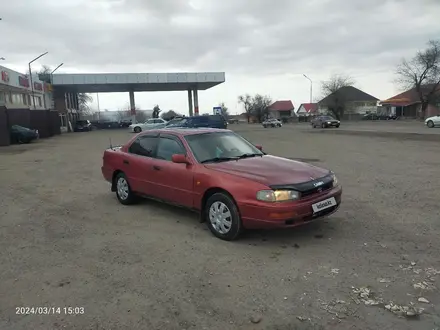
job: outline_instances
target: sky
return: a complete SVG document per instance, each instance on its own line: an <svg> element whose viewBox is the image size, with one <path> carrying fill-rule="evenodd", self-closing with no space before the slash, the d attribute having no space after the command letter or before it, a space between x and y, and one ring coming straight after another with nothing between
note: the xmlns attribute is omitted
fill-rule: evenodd
<svg viewBox="0 0 440 330"><path fill-rule="evenodd" d="M260 93L274 100L292 100L296 108L310 100L310 83L302 74L307 75L313 82L313 101L319 100L321 83L333 74L349 75L356 81L355 86L380 99L387 99L402 90L395 82L395 66L404 58L410 58L431 39L440 38L440 0L312 0L304 1L282 0L98 0L15 0L2 7L0 25L1 36L0 57L6 58L1 64L17 71L26 72L28 62L43 52L50 52L32 65L35 71L45 64L53 68L62 63L59 73L192 72L220 71L226 73L226 82L209 90L199 92L200 113L211 112L213 107L224 101L231 113L242 113L242 106L236 101L239 95ZM151 109L157 104L164 110L173 109L183 114L188 114L187 92L158 92L154 93L135 93L136 103L141 109ZM99 99L100 109L117 110L127 106L129 99L128 93L100 94ZM93 107L97 108L97 97L94 93Z"/></svg>

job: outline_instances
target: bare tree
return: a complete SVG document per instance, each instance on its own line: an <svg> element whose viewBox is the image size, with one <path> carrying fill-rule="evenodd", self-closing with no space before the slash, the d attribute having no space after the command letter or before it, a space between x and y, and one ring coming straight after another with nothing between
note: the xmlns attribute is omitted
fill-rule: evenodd
<svg viewBox="0 0 440 330"><path fill-rule="evenodd" d="M244 107L247 119L248 124L249 123L251 115L252 115L252 97L248 94L244 95L240 95L238 98L238 103L242 103Z"/></svg>
<svg viewBox="0 0 440 330"><path fill-rule="evenodd" d="M38 75L49 75L52 71L51 67L46 65L42 65L41 69L38 71Z"/></svg>
<svg viewBox="0 0 440 330"><path fill-rule="evenodd" d="M330 79L321 83L321 91L323 95L323 99L319 103L327 106L328 110L338 119L341 119L344 114L345 110L346 103L344 91L341 88L355 85L354 79L349 76L340 74L335 74L330 77Z"/></svg>
<svg viewBox="0 0 440 330"><path fill-rule="evenodd" d="M161 118L165 120L170 121L170 120L175 119L173 118L180 115L173 110L169 110L169 111L164 112L161 114Z"/></svg>
<svg viewBox="0 0 440 330"><path fill-rule="evenodd" d="M145 113L146 112L140 111L136 111L136 114L135 119L137 123L143 123L147 121L148 117Z"/></svg>
<svg viewBox="0 0 440 330"><path fill-rule="evenodd" d="M415 88L421 103L421 115L424 119L426 110L430 104L434 105L440 101L440 40L430 40L427 45L426 49L418 51L414 57L408 61L405 59L398 65L396 73L398 77L398 82L402 88L407 89Z"/></svg>
<svg viewBox="0 0 440 330"><path fill-rule="evenodd" d="M92 96L86 93L78 93L78 102L79 112L83 114L89 114L92 112L90 106L90 104L93 100Z"/></svg>
<svg viewBox="0 0 440 330"><path fill-rule="evenodd" d="M122 121L127 119L131 117L131 111L129 110L121 109L116 112L117 114L118 121Z"/></svg>
<svg viewBox="0 0 440 330"><path fill-rule="evenodd" d="M251 113L258 118L258 120L260 123L266 119L268 117L269 113L269 108L272 103L271 97L258 94L256 94L251 100Z"/></svg>

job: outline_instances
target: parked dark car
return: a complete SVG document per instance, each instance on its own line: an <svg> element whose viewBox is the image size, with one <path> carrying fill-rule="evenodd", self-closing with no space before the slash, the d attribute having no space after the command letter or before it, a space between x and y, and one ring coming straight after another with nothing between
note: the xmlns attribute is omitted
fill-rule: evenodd
<svg viewBox="0 0 440 330"><path fill-rule="evenodd" d="M220 115L204 115L200 116L185 117L180 120L174 123L169 123L165 126L168 128L174 127L195 128L211 128L226 129L228 124L224 117Z"/></svg>
<svg viewBox="0 0 440 330"><path fill-rule="evenodd" d="M124 128L128 128L132 123L132 121L130 120L124 120L119 122L119 127Z"/></svg>
<svg viewBox="0 0 440 330"><path fill-rule="evenodd" d="M131 121L124 122L112 121L106 120L102 120L104 121L92 121L91 123L93 128L98 129L104 129L115 128L128 127L130 124L131 126Z"/></svg>
<svg viewBox="0 0 440 330"><path fill-rule="evenodd" d="M12 125L10 131L10 137L11 143L30 143L30 142L39 138L39 134L38 130L30 129L22 126L16 125Z"/></svg>
<svg viewBox="0 0 440 330"><path fill-rule="evenodd" d="M91 131L92 129L92 125L90 121L88 120L77 120L74 126L74 131L77 132Z"/></svg>
<svg viewBox="0 0 440 330"><path fill-rule="evenodd" d="M370 114L366 114L360 119L365 120L397 120L399 117L394 114L386 115L388 114L384 114L368 113Z"/></svg>
<svg viewBox="0 0 440 330"><path fill-rule="evenodd" d="M322 115L324 116L318 116L313 119L312 118L311 124L313 128L319 127L324 128L334 127L338 128L340 125L340 121L332 117L327 115Z"/></svg>

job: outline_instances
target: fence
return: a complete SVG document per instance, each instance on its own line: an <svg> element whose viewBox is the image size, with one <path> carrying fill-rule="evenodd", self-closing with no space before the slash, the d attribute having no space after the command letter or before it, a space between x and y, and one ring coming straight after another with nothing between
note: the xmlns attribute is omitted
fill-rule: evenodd
<svg viewBox="0 0 440 330"><path fill-rule="evenodd" d="M8 109L5 107L0 107L0 146L5 146L10 145L10 127L13 125L18 125L32 129L37 129L41 138L47 138L61 133L60 128L60 121L58 111L48 110L13 109Z"/></svg>

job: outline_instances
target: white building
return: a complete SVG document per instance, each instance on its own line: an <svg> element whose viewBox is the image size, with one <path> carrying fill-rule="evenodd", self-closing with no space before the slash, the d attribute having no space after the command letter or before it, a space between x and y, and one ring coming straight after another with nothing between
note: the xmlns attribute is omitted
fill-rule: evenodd
<svg viewBox="0 0 440 330"><path fill-rule="evenodd" d="M28 74L23 74L7 68L3 66L0 66L0 106L5 106L9 109L19 108L22 109L38 109L36 110L50 109L51 107L50 91L51 87L50 85L40 80L36 74L32 76L33 92L32 91L31 80ZM32 100L32 92L34 97Z"/></svg>

